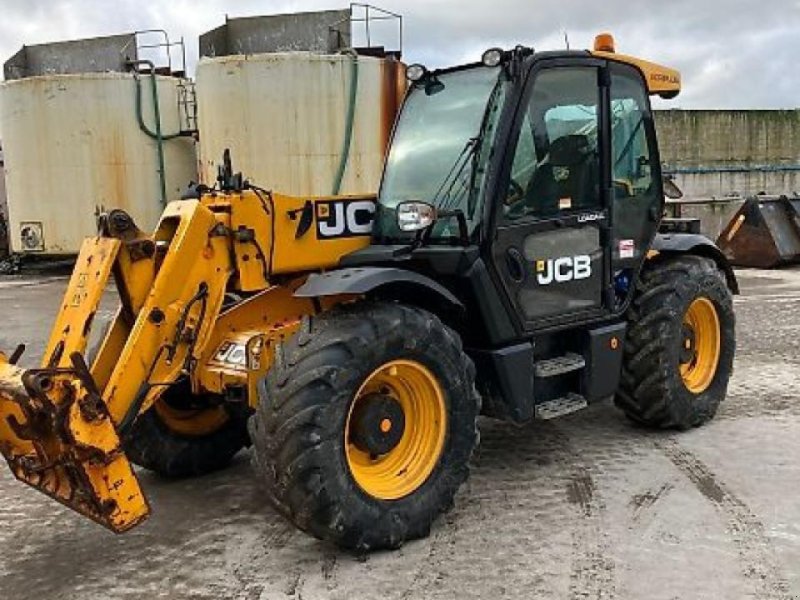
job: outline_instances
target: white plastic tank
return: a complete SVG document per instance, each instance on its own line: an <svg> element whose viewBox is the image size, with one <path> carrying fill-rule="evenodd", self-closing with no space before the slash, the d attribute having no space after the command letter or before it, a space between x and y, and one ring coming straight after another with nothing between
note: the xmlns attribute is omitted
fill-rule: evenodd
<svg viewBox="0 0 800 600"><path fill-rule="evenodd" d="M213 184L225 149L230 149L234 168L251 181L267 189L291 195L328 195L333 193L348 134L348 112L355 75L357 82L351 140L339 194L376 193L379 184L385 153L398 107L406 86L403 64L391 58L357 57L357 74L353 67L353 56L348 54L322 54L307 52L280 52L204 58L199 63L196 74L200 149L201 180L208 185Z"/></svg>
<svg viewBox="0 0 800 600"><path fill-rule="evenodd" d="M88 73L63 75L43 75L9 81L0 85L0 124L4 153L8 202L10 247L13 252L59 255L76 253L84 237L96 234L96 214L103 209L121 208L129 212L141 229L150 230L155 226L162 211L161 180L156 141L147 136L140 128L136 110L136 83L133 75L125 73ZM191 180L197 180L197 164L194 139L182 137L163 142L165 170L164 179L168 200L177 199ZM163 135L175 133L185 125L179 97L185 80L174 77L158 76L158 92ZM144 121L151 130L155 130L150 77L144 73L141 77Z"/></svg>

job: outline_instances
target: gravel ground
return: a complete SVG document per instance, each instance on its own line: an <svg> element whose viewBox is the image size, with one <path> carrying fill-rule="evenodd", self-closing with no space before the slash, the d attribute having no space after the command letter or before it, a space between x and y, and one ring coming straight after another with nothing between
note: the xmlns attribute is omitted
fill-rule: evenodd
<svg viewBox="0 0 800 600"><path fill-rule="evenodd" d="M7 469L0 469L0 597L9 599L94 598L373 598L382 600L416 598L646 598L650 600L702 598L800 599L800 392L800 344L800 270L739 272L743 295L736 299L739 350L728 398L713 423L688 433L653 433L634 428L610 405L596 405L563 419L518 427L490 421L482 423L482 442L470 480L459 495L454 510L439 521L430 538L405 545L400 551L357 556L335 550L296 531L269 508L254 482L246 452L225 472L189 481L167 482L143 471L140 477L154 509L149 522L118 538L13 480ZM32 346L26 364L36 362L66 282L62 276L0 278L0 348L11 349L22 339Z"/></svg>

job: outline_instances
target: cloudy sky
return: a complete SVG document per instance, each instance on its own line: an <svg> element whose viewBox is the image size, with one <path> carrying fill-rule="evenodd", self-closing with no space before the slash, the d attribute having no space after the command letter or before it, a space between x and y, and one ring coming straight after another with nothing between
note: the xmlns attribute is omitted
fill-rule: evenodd
<svg viewBox="0 0 800 600"><path fill-rule="evenodd" d="M615 34L619 51L639 55L680 69L684 76L684 93L676 100L662 106L690 108L792 108L800 106L800 49L800 0L375 0L378 5L405 15L405 60L439 66L477 59L485 48L523 43L541 49L563 48L565 31L573 48L588 47L597 31L609 30ZM237 0L0 0L0 58L4 61L23 45L110 34L150 28L165 28L175 37L185 36L191 59L197 56L197 35L223 23L227 12L232 17L346 7L346 2L327 1Z"/></svg>

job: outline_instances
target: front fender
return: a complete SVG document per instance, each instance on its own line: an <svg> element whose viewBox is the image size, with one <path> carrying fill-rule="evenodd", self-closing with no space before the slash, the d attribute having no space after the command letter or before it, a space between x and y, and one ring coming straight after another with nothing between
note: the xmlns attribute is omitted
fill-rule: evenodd
<svg viewBox="0 0 800 600"><path fill-rule="evenodd" d="M690 254L707 257L713 260L725 275L728 286L732 294L739 294L739 286L735 274L731 265L720 249L708 238L699 234L688 234L678 233L664 234L658 233L650 250L657 252L657 256L685 254Z"/></svg>
<svg viewBox="0 0 800 600"><path fill-rule="evenodd" d="M412 291L418 292L420 300L436 299L462 311L464 307L461 301L447 288L430 278L417 272L405 269L388 267L357 267L340 269L320 274L312 274L295 292L293 296L307 298L346 294L363 295L382 290L388 291L392 288L405 292L403 296Z"/></svg>

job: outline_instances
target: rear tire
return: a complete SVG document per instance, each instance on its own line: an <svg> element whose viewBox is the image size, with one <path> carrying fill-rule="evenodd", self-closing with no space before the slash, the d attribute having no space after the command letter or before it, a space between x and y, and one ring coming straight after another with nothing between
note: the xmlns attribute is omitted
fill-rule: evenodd
<svg viewBox="0 0 800 600"><path fill-rule="evenodd" d="M219 405L218 398L193 396L188 381L183 380L168 388L155 403L173 405L177 409L207 405L212 410L227 410L227 419L217 427L200 430L191 418L181 420L179 431L169 425L168 421L159 412L155 404L143 414L138 417L123 444L127 456L131 462L167 478L182 478L198 476L225 468L239 451L251 445L247 427L248 416L245 411L234 413ZM104 325L94 345L87 353L87 363L93 364L104 341L114 323L113 319ZM235 304L238 299L225 297L228 305ZM183 411L189 415L199 411Z"/></svg>
<svg viewBox="0 0 800 600"><path fill-rule="evenodd" d="M645 425L661 428L687 429L701 425L713 417L725 396L732 371L735 348L735 323L731 294L724 277L712 260L697 256L686 255L654 262L644 267L628 316L629 320L621 383L614 402L633 420ZM713 339L715 329L718 333L718 340Z"/></svg>
<svg viewBox="0 0 800 600"><path fill-rule="evenodd" d="M276 509L303 531L346 548L362 551L398 547L407 540L428 536L433 519L452 506L454 495L468 475L468 462L478 438L476 420L481 404L474 385L475 371L471 360L464 354L459 337L432 314L409 305L367 302L335 308L329 312L305 319L300 331L276 351L275 363L259 388L259 405L250 423L255 466L263 478L267 494ZM379 408L396 397L404 409L402 439L388 450L359 455L362 441L351 433L356 426L353 407L375 399ZM387 458L403 460L405 447L417 447L403 468ZM390 430L389 420L376 417L376 422ZM385 473L378 468L384 464L393 466ZM369 389L374 381L386 382Z"/></svg>
<svg viewBox="0 0 800 600"><path fill-rule="evenodd" d="M154 406L138 417L124 443L124 449L131 462L168 478L181 478L197 476L225 468L240 450L250 445L245 416L227 413L227 419L212 430L193 435L175 431ZM189 394L188 386L180 384L163 395L157 402L169 401L169 395ZM216 410L227 410L221 407Z"/></svg>

